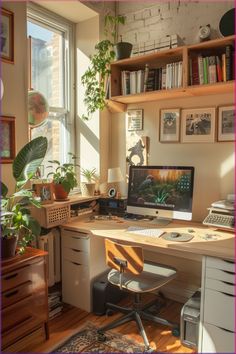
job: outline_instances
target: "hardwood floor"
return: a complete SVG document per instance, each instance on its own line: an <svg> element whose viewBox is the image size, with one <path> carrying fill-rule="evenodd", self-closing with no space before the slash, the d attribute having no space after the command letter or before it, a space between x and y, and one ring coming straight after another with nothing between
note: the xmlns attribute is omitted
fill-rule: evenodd
<svg viewBox="0 0 236 354"><path fill-rule="evenodd" d="M122 314L115 314L111 316L98 316L86 312L68 305L66 304L62 314L50 321L49 327L50 333L50 339L40 345L27 348L27 351L34 352L50 352L52 348L60 343L83 327L86 321L90 321L99 327L112 321L120 316ZM172 336L170 328L144 321L144 326L152 348L160 352L175 353L194 353L194 350L181 345L179 338ZM182 304L167 300L166 305L160 310L160 316L175 322L179 321ZM142 339L138 332L135 322L130 322L113 330L114 332L119 333L137 341L142 343ZM122 304L129 305L129 300L124 299Z"/></svg>

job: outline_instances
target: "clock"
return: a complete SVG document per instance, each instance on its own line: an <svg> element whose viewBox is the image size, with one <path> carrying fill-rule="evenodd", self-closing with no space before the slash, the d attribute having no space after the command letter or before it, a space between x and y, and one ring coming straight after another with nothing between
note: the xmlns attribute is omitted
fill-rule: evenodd
<svg viewBox="0 0 236 354"><path fill-rule="evenodd" d="M211 28L209 24L208 25L200 26L198 36L199 34L200 41L210 40L208 39L210 39L211 32Z"/></svg>
<svg viewBox="0 0 236 354"><path fill-rule="evenodd" d="M117 192L115 188L110 188L108 191L108 197L113 198L115 197Z"/></svg>

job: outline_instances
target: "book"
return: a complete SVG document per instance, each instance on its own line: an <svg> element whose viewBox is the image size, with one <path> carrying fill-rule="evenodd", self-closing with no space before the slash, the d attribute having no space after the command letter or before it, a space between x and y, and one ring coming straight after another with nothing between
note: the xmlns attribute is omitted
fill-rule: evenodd
<svg viewBox="0 0 236 354"><path fill-rule="evenodd" d="M182 87L182 83L183 71L183 62L181 61L179 62L178 75L178 83L177 87L179 88Z"/></svg>
<svg viewBox="0 0 236 354"><path fill-rule="evenodd" d="M226 82L226 54L222 54L222 77L224 82Z"/></svg>
<svg viewBox="0 0 236 354"><path fill-rule="evenodd" d="M142 70L138 70L137 73L137 78L136 76L137 82L136 90L138 94L139 93L143 92L144 84L144 71Z"/></svg>
<svg viewBox="0 0 236 354"><path fill-rule="evenodd" d="M226 81L228 81L232 80L232 47L231 45L227 45L226 48L225 52L225 56L226 60L225 58L226 74Z"/></svg>
<svg viewBox="0 0 236 354"><path fill-rule="evenodd" d="M130 94L136 94L137 90L136 92L136 71L131 71L130 74Z"/></svg>
<svg viewBox="0 0 236 354"><path fill-rule="evenodd" d="M208 70L209 84L213 84L217 82L216 65L216 57L214 56L210 56L209 59L209 66Z"/></svg>
<svg viewBox="0 0 236 354"><path fill-rule="evenodd" d="M161 70L161 77L160 75L161 79L161 87L159 88L163 89L166 89L166 67L162 67Z"/></svg>
<svg viewBox="0 0 236 354"><path fill-rule="evenodd" d="M216 56L216 62L217 76L217 80L218 82L222 82L223 80L222 73L222 69L220 60L218 56Z"/></svg>
<svg viewBox="0 0 236 354"><path fill-rule="evenodd" d="M204 84L204 73L203 62L203 58L202 56L198 56L198 64L199 80L199 84L202 85Z"/></svg>
<svg viewBox="0 0 236 354"><path fill-rule="evenodd" d="M193 57L192 60L192 75L193 81L192 79L193 85L199 85L199 77L198 62L198 57Z"/></svg>
<svg viewBox="0 0 236 354"><path fill-rule="evenodd" d="M192 58L189 58L189 84L192 85L193 85L193 81L192 70Z"/></svg>
<svg viewBox="0 0 236 354"><path fill-rule="evenodd" d="M208 84L208 68L209 66L208 57L204 57L203 60L203 74L204 84Z"/></svg>
<svg viewBox="0 0 236 354"><path fill-rule="evenodd" d="M147 86L147 82L148 78L149 68L148 64L145 65L144 76L144 87L143 92L146 92Z"/></svg>

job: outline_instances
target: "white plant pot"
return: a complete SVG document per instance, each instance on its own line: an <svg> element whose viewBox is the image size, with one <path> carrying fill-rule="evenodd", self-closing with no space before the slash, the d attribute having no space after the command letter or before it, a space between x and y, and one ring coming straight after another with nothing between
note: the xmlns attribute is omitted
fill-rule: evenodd
<svg viewBox="0 0 236 354"><path fill-rule="evenodd" d="M95 183L91 183L83 182L81 184L81 190L82 196L94 196L95 188Z"/></svg>

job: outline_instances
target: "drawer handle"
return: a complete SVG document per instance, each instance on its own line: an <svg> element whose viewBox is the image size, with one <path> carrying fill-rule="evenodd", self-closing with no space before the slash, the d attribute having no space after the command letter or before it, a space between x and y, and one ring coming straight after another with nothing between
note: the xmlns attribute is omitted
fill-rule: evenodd
<svg viewBox="0 0 236 354"><path fill-rule="evenodd" d="M8 293L6 293L3 295L7 298L8 298L15 295L19 292L19 290L15 290Z"/></svg>
<svg viewBox="0 0 236 354"><path fill-rule="evenodd" d="M13 273L15 274L11 274L9 275L4 277L4 280L9 280L14 278L18 276L18 273Z"/></svg>
<svg viewBox="0 0 236 354"><path fill-rule="evenodd" d="M77 240L81 240L81 238L76 236L72 236L72 238Z"/></svg>
<svg viewBox="0 0 236 354"><path fill-rule="evenodd" d="M234 333L233 331L220 327L217 328L219 328L224 331L226 331L224 332Z"/></svg>
<svg viewBox="0 0 236 354"><path fill-rule="evenodd" d="M223 270L223 272L224 272L231 275L235 275L235 273L230 271Z"/></svg>
<svg viewBox="0 0 236 354"><path fill-rule="evenodd" d="M72 262L71 261L72 264L80 266L81 264L80 263Z"/></svg>
<svg viewBox="0 0 236 354"><path fill-rule="evenodd" d="M220 292L223 294L230 297L235 297L235 295L229 294L224 292Z"/></svg>
<svg viewBox="0 0 236 354"><path fill-rule="evenodd" d="M78 252L76 253L82 252L80 250L74 249L70 249L74 252Z"/></svg>
<svg viewBox="0 0 236 354"><path fill-rule="evenodd" d="M224 259L223 261L227 263L234 264L236 263L234 261L226 260Z"/></svg>
<svg viewBox="0 0 236 354"><path fill-rule="evenodd" d="M223 283L227 285L233 286L236 285L230 282L224 281L220 281Z"/></svg>

